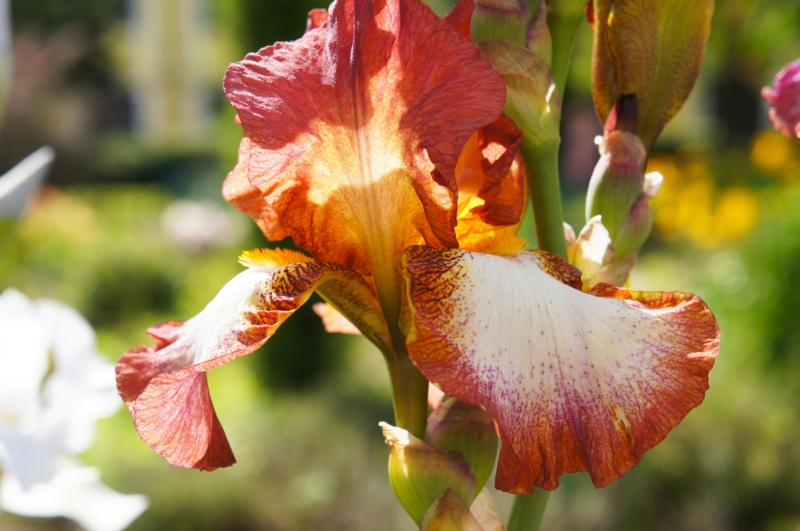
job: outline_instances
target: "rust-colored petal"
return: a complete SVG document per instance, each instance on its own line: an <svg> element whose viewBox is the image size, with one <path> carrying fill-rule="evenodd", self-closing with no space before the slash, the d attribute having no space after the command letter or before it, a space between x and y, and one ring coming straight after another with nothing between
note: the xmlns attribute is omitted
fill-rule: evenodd
<svg viewBox="0 0 800 531"><path fill-rule="evenodd" d="M560 259L539 251L499 256L414 246L403 256L412 324L407 339L409 355L428 379L459 400L484 406L496 421L503 441L496 476L496 487L512 493L531 493L536 485L553 490L565 472L588 471L596 487L606 485L628 471L692 409L702 402L719 342L719 330L710 309L696 296L683 293L633 292L603 284L582 292L579 271Z"/></svg>
<svg viewBox="0 0 800 531"><path fill-rule="evenodd" d="M272 241L279 241L287 236L279 224L277 213L265 200L260 190L254 186L250 184L247 177L250 159L251 140L245 136L240 143L239 150L239 158L235 167L228 175L223 184L222 194L225 200L231 203L239 210L251 216L268 239Z"/></svg>
<svg viewBox="0 0 800 531"><path fill-rule="evenodd" d="M458 186L458 222L456 233L461 248L469 249L488 236L515 235L522 220L527 202L527 178L522 160L518 152L522 136L521 132L508 118L502 117L491 124L480 129L468 140L458 160L456 171Z"/></svg>
<svg viewBox="0 0 800 531"><path fill-rule="evenodd" d="M518 154L523 134L512 121L501 116L498 120L478 130L467 143L458 160L456 172L459 192L459 224L462 220L462 206L471 203L478 197L482 202L479 206L473 206L468 210L487 224L495 226L518 226L524 213L527 199L527 180L521 160Z"/></svg>
<svg viewBox="0 0 800 531"><path fill-rule="evenodd" d="M474 0L460 0L453 8L449 14L445 16L445 21L466 40L471 42L471 28L472 18L475 7Z"/></svg>
<svg viewBox="0 0 800 531"><path fill-rule="evenodd" d="M277 214L281 226L298 245L321 260L343 264L365 274L381 274L394 268L394 258L412 242L456 246L456 160L465 142L476 129L495 120L501 112L506 93L501 78L479 56L473 46L418 0L341 0L332 5L327 22L296 41L267 47L228 68L224 89L237 111L250 144L246 155L247 177Z"/></svg>
<svg viewBox="0 0 800 531"><path fill-rule="evenodd" d="M310 11L308 15L306 29L306 33L312 30L323 26L327 21L329 16L327 10L317 8Z"/></svg>
<svg viewBox="0 0 800 531"><path fill-rule="evenodd" d="M310 297L312 292L329 284L348 282L357 285L364 285L360 276L339 266L312 261L298 253L287 251L263 251L244 255L244 262L250 267L226 284L204 310L184 323L170 322L153 327L147 332L157 341L155 346L138 348L124 354L117 365L117 390L131 412L137 430L142 439L173 465L207 470L233 465L235 459L211 402L205 372L256 350L271 336L282 322Z"/></svg>

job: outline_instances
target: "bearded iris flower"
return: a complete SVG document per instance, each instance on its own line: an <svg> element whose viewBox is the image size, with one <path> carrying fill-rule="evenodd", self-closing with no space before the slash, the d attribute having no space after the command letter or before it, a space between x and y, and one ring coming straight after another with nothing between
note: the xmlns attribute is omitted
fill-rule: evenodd
<svg viewBox="0 0 800 531"><path fill-rule="evenodd" d="M224 85L244 131L237 164L224 183L224 197L252 217L272 241L288 236L306 253L268 250L245 252L240 261L249 268L230 281L201 313L184 323L170 322L149 329L157 345L127 351L117 366L117 384L141 437L172 464L209 470L235 462L210 398L205 372L255 350L315 291L381 349L391 368L409 361L450 396L485 407L496 421L502 441L497 486L512 492L531 492L536 484L551 490L562 473L588 469L596 484L605 485L626 471L702 400L719 340L716 322L705 304L693 295L631 292L603 284L583 289L578 270L542 251L521 251L525 244L514 237L524 210L527 191L523 167L516 153L521 134L501 113L506 98L502 80L464 36L472 3L462 2L447 20L440 19L418 0L339 0L327 11L312 11L306 34L296 41L267 47L228 68ZM392 374L394 386L403 386L402 375Z"/></svg>

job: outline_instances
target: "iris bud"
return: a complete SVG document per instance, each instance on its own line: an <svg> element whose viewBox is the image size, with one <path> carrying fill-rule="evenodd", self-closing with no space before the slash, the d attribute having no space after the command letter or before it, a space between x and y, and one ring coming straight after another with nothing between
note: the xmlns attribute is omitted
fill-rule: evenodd
<svg viewBox="0 0 800 531"><path fill-rule="evenodd" d="M428 420L426 442L439 449L462 454L470 465L475 478L477 490L482 489L493 471L497 455L498 439L493 419L487 412L479 407L448 398L432 413Z"/></svg>
<svg viewBox="0 0 800 531"><path fill-rule="evenodd" d="M380 424L387 444L391 446L389 465L390 482L400 503L416 523L420 525L426 512L444 492L449 490L465 504L471 504L477 493L475 479L465 458L461 454L438 449L413 436L407 431L382 422Z"/></svg>

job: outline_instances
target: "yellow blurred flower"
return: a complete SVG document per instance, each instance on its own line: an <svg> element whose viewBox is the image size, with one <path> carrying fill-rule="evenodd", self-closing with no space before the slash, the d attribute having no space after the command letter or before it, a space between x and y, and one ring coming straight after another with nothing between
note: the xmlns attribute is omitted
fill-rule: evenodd
<svg viewBox="0 0 800 531"><path fill-rule="evenodd" d="M757 168L770 171L778 171L788 162L791 156L791 146L788 140L784 137L772 131L762 131L756 135L753 141L750 154L751 163Z"/></svg>
<svg viewBox="0 0 800 531"><path fill-rule="evenodd" d="M664 239L672 241L686 239L701 248L714 248L726 242L738 240L749 234L758 219L759 208L756 193L742 187L717 189L711 174L705 165L692 160L683 160L675 156L657 155L648 162L648 171L660 171L664 176L664 185L653 206L655 223Z"/></svg>

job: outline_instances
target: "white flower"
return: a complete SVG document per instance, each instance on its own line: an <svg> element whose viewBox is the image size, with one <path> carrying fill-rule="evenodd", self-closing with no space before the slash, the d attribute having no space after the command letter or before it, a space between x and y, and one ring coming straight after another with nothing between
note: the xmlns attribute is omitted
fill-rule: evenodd
<svg viewBox="0 0 800 531"><path fill-rule="evenodd" d="M40 185L44 178L54 158L54 149L48 146L44 146L28 156L0 177L0 218L18 218L25 212L30 198Z"/></svg>
<svg viewBox="0 0 800 531"><path fill-rule="evenodd" d="M143 496L118 494L102 484L97 469L81 466L72 456L89 448L94 440L96 421L114 413L121 404L116 392L113 365L96 352L94 332L89 324L72 308L52 300L32 301L16 290L8 289L0 295L0 466L3 472L0 482L0 506L7 511L28 516L64 516L75 519L88 530L109 531L124 528L145 509L146 502Z"/></svg>
<svg viewBox="0 0 800 531"><path fill-rule="evenodd" d="M104 485L100 480L98 469L81 466L71 463L66 463L59 466L56 474L50 482L36 484L26 492L13 476L3 479L0 489L0 506L16 514L35 517L50 517L63 516L79 522L82 527L90 531L116 531L125 528L145 510L147 505L146 497L139 495L122 495Z"/></svg>

